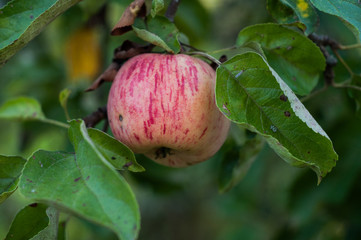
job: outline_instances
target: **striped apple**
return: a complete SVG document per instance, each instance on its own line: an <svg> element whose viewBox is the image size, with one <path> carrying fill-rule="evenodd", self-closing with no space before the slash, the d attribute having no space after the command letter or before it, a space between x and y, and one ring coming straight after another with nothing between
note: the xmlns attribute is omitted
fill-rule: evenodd
<svg viewBox="0 0 361 240"><path fill-rule="evenodd" d="M132 58L123 65L116 76L110 90L107 107L110 126L115 138L125 144L136 153L141 153L158 163L173 167L183 167L207 160L217 152L226 139L229 128L230 122L218 109L215 102L215 71L205 62L197 58L181 54L176 55L162 54L143 54Z"/></svg>

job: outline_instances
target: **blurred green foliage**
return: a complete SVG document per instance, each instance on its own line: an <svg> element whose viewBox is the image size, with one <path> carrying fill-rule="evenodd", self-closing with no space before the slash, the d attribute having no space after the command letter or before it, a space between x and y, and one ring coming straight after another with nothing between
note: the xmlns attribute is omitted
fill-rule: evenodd
<svg viewBox="0 0 361 240"><path fill-rule="evenodd" d="M219 194L217 179L221 163L220 154L205 162L185 169L172 169L158 165L139 155L136 160L147 170L142 173L124 173L136 195L141 209L142 222L139 239L170 239L174 240L193 239L237 240L242 239L359 239L361 231L361 124L355 113L355 104L345 89L330 89L307 101L305 106L329 135L339 156L339 160L336 166L320 185L316 187L316 178L311 170L293 168L280 159L268 146L264 147L239 185L227 193ZM0 69L0 103L12 98L23 96L33 97L40 101L47 117L63 121L67 121L57 96L63 88L70 88L72 92L68 100L69 114L71 118L83 117L105 105L110 84L106 83L94 92L87 93L83 91L94 80L86 77L71 80L66 49L69 37L79 29L88 27L98 36L95 40L102 50L100 58L97 63L101 72L111 62L113 51L125 39L139 41L132 32L116 37L110 37L109 32L129 2L120 0L104 1L87 0L75 6L53 22L37 37ZM234 45L237 35L241 29L252 24L273 21L266 9L266 3L262 0L201 0L182 0L175 22L179 29L188 36L191 44L200 49L209 51ZM0 121L0 154L28 157L37 149L72 151L66 130L40 123L32 122L25 123ZM67 221L66 234L69 239L116 239L115 235L104 228L78 218L62 214L61 218ZM319 33L326 34L343 44L355 43L355 38L340 20L335 17L320 13ZM0 206L0 239L5 237L16 212L29 203L17 192ZM361 73L360 50L341 52L355 73ZM345 81L349 77L342 64L335 66L336 82Z"/></svg>

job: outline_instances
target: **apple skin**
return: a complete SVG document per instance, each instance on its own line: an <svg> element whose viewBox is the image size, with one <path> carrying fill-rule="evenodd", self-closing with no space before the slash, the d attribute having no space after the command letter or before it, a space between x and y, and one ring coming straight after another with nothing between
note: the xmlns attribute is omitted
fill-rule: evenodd
<svg viewBox="0 0 361 240"><path fill-rule="evenodd" d="M122 142L136 153L141 153L160 164L173 167L183 167L191 165L207 160L217 152L226 139L229 130L230 122L218 109L215 102L215 83L216 75L214 70L204 61L187 55L154 54L150 53L136 56L127 61L119 70L112 84L109 95L107 107L109 123L115 138Z"/></svg>

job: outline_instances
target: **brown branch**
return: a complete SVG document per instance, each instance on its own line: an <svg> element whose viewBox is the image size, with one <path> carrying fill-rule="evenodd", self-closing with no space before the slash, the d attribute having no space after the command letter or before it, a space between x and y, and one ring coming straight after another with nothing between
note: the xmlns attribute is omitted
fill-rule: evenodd
<svg viewBox="0 0 361 240"><path fill-rule="evenodd" d="M313 33L309 35L310 40L317 44L324 56L326 60L326 67L324 73L325 85L328 86L333 85L334 81L335 74L334 73L334 67L337 63L337 59L327 51L326 47L328 46L334 51L338 49L340 49L340 44L334 40L327 36L323 35L317 35Z"/></svg>
<svg viewBox="0 0 361 240"><path fill-rule="evenodd" d="M171 22L174 22L174 19L179 5L181 0L172 0L169 4L166 12L165 15Z"/></svg>
<svg viewBox="0 0 361 240"><path fill-rule="evenodd" d="M105 105L104 107L102 107L98 108L98 110L83 118L84 121L87 128L90 128L95 126L101 121L104 119L107 119L107 110Z"/></svg>
<svg viewBox="0 0 361 240"><path fill-rule="evenodd" d="M315 42L317 45L321 46L319 45L325 46L329 46L333 49L340 49L340 45L341 46L338 42L333 39L332 40L329 36L323 35L318 35L314 33L313 33L308 36L313 42Z"/></svg>

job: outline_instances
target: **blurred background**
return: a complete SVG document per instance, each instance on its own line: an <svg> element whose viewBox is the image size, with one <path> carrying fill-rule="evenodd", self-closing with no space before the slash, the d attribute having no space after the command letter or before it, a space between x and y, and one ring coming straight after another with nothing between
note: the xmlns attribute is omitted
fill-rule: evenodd
<svg viewBox="0 0 361 240"><path fill-rule="evenodd" d="M354 101L350 98L346 89L331 89L305 102L305 106L329 135L339 156L337 165L318 186L316 176L311 170L291 167L281 159L265 144L241 182L228 192L220 194L218 190L221 162L228 144L233 141L231 136L221 151L208 161L185 169L173 169L160 166L139 155L136 159L148 170L143 173L122 173L127 179L135 193L141 209L141 229L139 239L153 240L213 239L217 240L264 239L361 239L361 120L356 118ZM142 43L131 31L123 36L112 37L109 33L131 0L84 0L51 23L43 32L13 57L0 70L0 104L9 99L21 96L34 97L40 102L47 117L63 121L67 121L57 97L60 91L66 87L72 90L68 104L70 118L82 118L106 104L110 83L105 83L96 91L85 93L84 91L111 62L114 49L122 44L126 38ZM273 22L266 9L266 0L182 0L175 21L181 32L188 36L191 45L202 50L210 51L232 46L240 30L247 26L258 23ZM65 130L42 123L0 121L0 155L20 155L27 158L37 149L73 151ZM68 219L67 234L69 240L117 239L110 231L75 217L65 215L61 216ZM352 34L339 19L319 12L320 20L318 33L327 34L344 45L357 42ZM4 239L15 214L29 202L16 192L0 206L0 239ZM361 73L361 50L340 52L355 72ZM336 68L336 82L344 81L350 76L339 63ZM8 1L0 0L0 8ZM102 128L102 123L97 127Z"/></svg>

